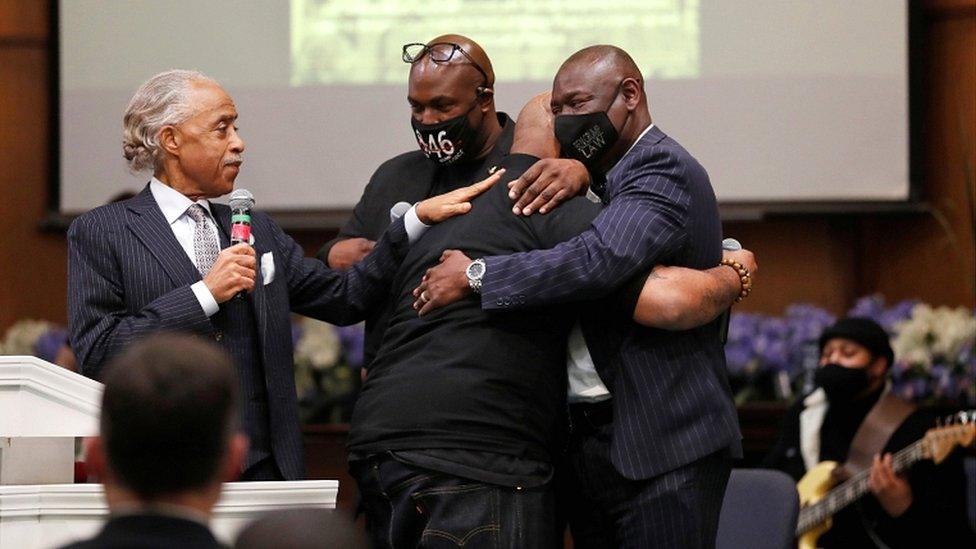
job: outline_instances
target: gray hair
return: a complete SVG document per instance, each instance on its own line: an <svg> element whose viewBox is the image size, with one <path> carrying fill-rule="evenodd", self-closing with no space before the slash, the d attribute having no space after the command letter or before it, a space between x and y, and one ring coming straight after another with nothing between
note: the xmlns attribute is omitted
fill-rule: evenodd
<svg viewBox="0 0 976 549"><path fill-rule="evenodd" d="M174 69L157 74L140 86L129 102L123 117L123 138L122 145L123 155L132 171L137 172L149 168L155 168L160 159L159 149L159 132L164 126L179 124L194 115L193 108L188 101L191 85L195 82L217 82L199 71Z"/></svg>

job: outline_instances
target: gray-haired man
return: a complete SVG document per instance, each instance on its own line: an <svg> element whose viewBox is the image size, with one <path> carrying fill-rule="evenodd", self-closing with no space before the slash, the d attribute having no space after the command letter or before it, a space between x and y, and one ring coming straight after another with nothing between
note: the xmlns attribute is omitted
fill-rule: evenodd
<svg viewBox="0 0 976 549"><path fill-rule="evenodd" d="M291 311L342 324L359 321L386 289L411 241L418 238L425 226L468 211L470 199L489 187L498 177L417 204L386 232L374 252L354 268L340 274L311 258L266 215L256 212L251 221L252 244L229 245L231 214L228 207L208 201L232 191L246 145L236 130L237 109L231 97L212 79L198 72L175 70L156 75L138 89L124 112L123 153L132 170L153 169L153 178L135 198L94 209L73 222L69 232L69 304L71 343L86 376L99 378L102 364L134 341L157 331L180 331L206 335L221 343L231 354L241 382L243 426L251 445L242 477L255 480L296 479L304 475L293 371L293 356L289 317ZM231 299L243 291L244 299Z"/></svg>

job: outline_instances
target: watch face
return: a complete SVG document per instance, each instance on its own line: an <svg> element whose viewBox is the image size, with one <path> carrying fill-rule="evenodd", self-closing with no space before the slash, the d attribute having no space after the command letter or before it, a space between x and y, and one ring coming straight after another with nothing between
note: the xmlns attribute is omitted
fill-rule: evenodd
<svg viewBox="0 0 976 549"><path fill-rule="evenodd" d="M470 264L467 268L467 274L469 278L476 279L480 279L483 275L485 271L485 265L482 263L477 261Z"/></svg>

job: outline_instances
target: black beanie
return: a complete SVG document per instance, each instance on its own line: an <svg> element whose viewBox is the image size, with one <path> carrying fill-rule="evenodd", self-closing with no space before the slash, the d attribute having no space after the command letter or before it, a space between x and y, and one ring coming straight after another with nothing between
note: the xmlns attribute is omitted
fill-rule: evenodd
<svg viewBox="0 0 976 549"><path fill-rule="evenodd" d="M883 357L887 359L887 366L890 367L894 361L894 355L887 332L876 322L868 318L852 317L839 319L833 326L826 329L819 338L819 345L821 352L829 340L836 338L845 338L856 342L864 346L876 357Z"/></svg>

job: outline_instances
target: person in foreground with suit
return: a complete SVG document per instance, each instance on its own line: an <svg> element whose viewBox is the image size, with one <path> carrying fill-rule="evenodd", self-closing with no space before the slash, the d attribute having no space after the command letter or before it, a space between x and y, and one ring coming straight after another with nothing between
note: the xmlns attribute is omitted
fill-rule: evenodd
<svg viewBox="0 0 976 549"><path fill-rule="evenodd" d="M220 498L222 482L235 480L246 455L247 439L238 429L237 410L239 395L236 377L228 355L215 345L194 336L172 334L156 335L130 347L105 367L99 435L86 441L86 459L89 470L103 482L110 518L96 537L66 546L71 549L108 548L179 548L196 549L221 547L208 527L213 507Z"/></svg>
<svg viewBox="0 0 976 549"><path fill-rule="evenodd" d="M591 187L606 205L587 232L549 249L473 259L459 252L446 252L442 263L429 271L415 293L422 316L478 290L482 309L499 313L605 296L639 273L659 264L705 269L719 265L722 259L720 222L715 197L705 170L686 150L652 123L641 73L629 55L614 46L591 46L572 55L560 68L554 80L551 105L562 154L580 160L593 171L595 182ZM719 513L733 458L741 454L740 434L727 377L717 321L691 329L667 332L642 326L630 319L601 319L584 316L582 328L598 374L585 393L587 399L570 406L574 424L569 449L575 495L568 497L570 522L576 547L712 547L715 542ZM750 274L741 268L743 297L751 290Z"/></svg>
<svg viewBox="0 0 976 549"><path fill-rule="evenodd" d="M497 176L480 183L419 202L388 229L372 253L350 270L339 273L312 259L263 212L251 215L251 244L230 245L231 209L209 201L230 192L241 167L245 145L235 126L238 114L233 100L216 81L196 71L172 70L153 76L136 91L123 117L123 153L132 171L153 170L153 178L136 197L94 209L75 220L69 230L68 299L71 343L85 376L99 379L102 365L133 342L153 332L178 331L211 337L231 353L241 384L243 425L250 442L243 480L299 479L305 476L295 388L289 312L295 312L337 324L359 322L374 304L385 296L390 281L409 246L429 225L469 210L469 199L488 188Z"/></svg>

